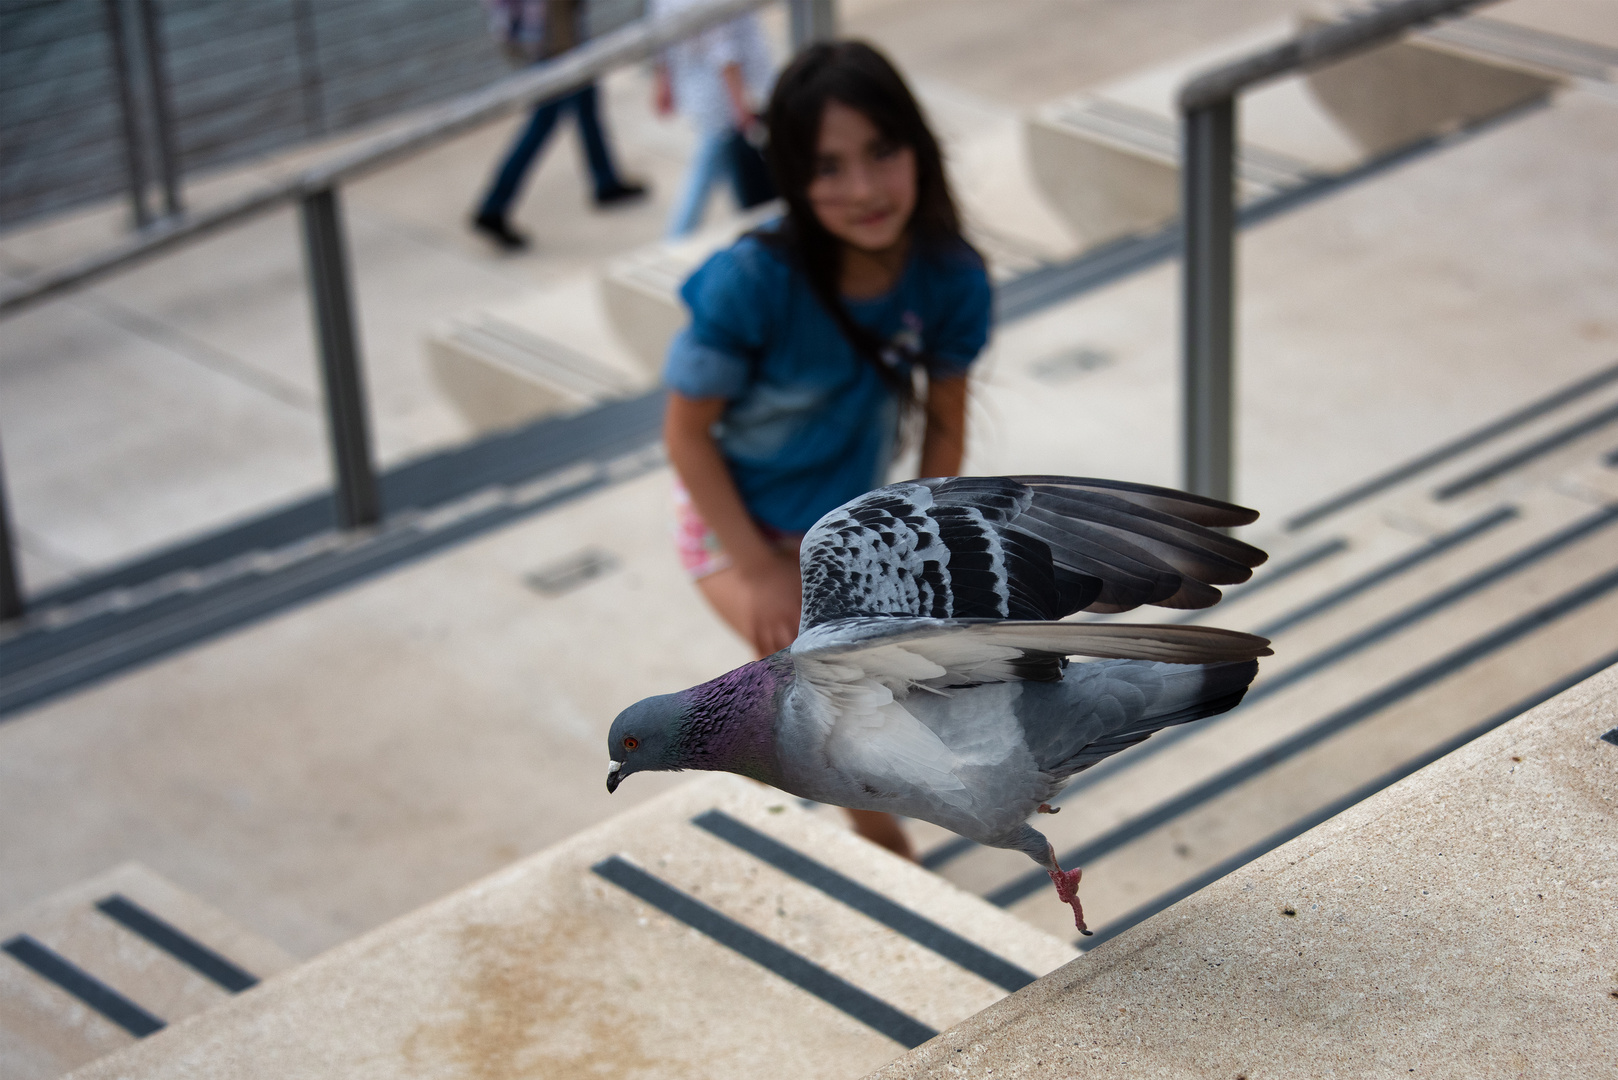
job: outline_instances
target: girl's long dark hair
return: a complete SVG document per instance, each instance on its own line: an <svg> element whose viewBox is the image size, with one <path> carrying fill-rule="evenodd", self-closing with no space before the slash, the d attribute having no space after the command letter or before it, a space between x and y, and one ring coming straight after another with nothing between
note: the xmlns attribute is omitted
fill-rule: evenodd
<svg viewBox="0 0 1618 1080"><path fill-rule="evenodd" d="M910 364L891 364L884 358L888 343L852 318L840 295L843 243L824 228L809 203L807 191L814 176L821 119L828 101L836 101L865 115L886 139L912 150L916 164L916 203L907 231L917 253L940 252L965 247L959 216L946 179L940 148L909 88L893 65L876 49L860 40L812 44L797 55L777 79L766 116L770 136L766 156L778 190L787 205L787 216L778 229L761 237L788 256L804 275L813 292L859 356L873 366L899 402L902 417L913 413L916 401Z"/></svg>

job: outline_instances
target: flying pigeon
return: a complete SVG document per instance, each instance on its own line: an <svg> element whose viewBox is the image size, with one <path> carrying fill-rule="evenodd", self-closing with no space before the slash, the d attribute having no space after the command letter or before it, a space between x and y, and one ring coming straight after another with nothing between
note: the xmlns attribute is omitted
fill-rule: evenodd
<svg viewBox="0 0 1618 1080"><path fill-rule="evenodd" d="M1239 703L1268 649L1264 638L1212 627L1056 621L1076 612L1120 612L1145 604L1196 609L1218 602L1217 585L1245 581L1267 554L1216 530L1256 520L1256 511L1170 489L1090 478L1021 476L929 479L881 487L828 513L807 533L801 548L803 603L799 636L790 647L688 690L647 698L620 713L609 730L609 793L634 772L694 769L734 772L808 799L850 808L890 812L935 823L983 845L1020 850L1046 869L1081 932L1088 933L1076 894L1081 870L1063 871L1047 838L1028 824L1076 773L1164 728L1225 712Z"/></svg>

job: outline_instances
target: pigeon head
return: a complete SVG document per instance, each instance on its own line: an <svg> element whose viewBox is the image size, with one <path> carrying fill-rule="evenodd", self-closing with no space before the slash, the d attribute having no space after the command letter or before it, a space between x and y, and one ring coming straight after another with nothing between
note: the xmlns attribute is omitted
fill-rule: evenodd
<svg viewBox="0 0 1618 1080"><path fill-rule="evenodd" d="M613 793L626 775L644 771L673 771L689 769L732 772L774 783L778 772L774 751L774 722L777 696L791 678L790 661L777 656L749 664L689 690L646 698L622 711L614 721L608 734L609 768L607 787Z"/></svg>
<svg viewBox="0 0 1618 1080"><path fill-rule="evenodd" d="M612 724L608 738L610 763L607 784L609 792L614 792L622 779L633 772L679 770L689 767L679 751L688 710L683 701L689 691L646 698L622 711Z"/></svg>

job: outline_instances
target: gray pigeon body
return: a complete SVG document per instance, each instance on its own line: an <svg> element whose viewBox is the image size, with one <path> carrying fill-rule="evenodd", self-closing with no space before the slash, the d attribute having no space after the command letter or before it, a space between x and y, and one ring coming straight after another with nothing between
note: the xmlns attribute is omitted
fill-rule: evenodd
<svg viewBox="0 0 1618 1080"><path fill-rule="evenodd" d="M1238 704L1268 649L1265 639L1210 627L1057 621L1077 611L1120 611L1142 604L1203 608L1220 598L1216 585L1244 581L1265 554L1214 529L1254 520L1252 511L1166 489L1067 477L967 477L896 484L874 491L824 516L802 546L803 622L792 647L689 690L644 700L621 713L609 733L609 791L632 772L671 769L731 770L816 801L928 820L984 845L1022 850L1047 869L1084 930L1076 897L1077 871L1062 872L1047 839L1027 822L1074 774L1163 728L1223 712Z"/></svg>

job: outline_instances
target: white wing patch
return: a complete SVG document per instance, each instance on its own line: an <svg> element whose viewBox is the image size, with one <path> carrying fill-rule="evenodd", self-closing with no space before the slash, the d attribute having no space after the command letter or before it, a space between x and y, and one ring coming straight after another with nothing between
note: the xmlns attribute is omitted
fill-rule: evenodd
<svg viewBox="0 0 1618 1080"><path fill-rule="evenodd" d="M899 646L887 646L855 660L845 656L830 663L809 659L798 661L799 687L809 689L819 700L821 751L825 763L869 796L894 799L899 813L907 799L924 798L959 820L971 819L982 827L998 821L1017 781L1036 772L1012 709L1021 689L1014 683L974 689L971 703L957 702L950 694L911 693L929 681L948 676L944 668ZM984 783L984 773L1005 771L1003 783Z"/></svg>

